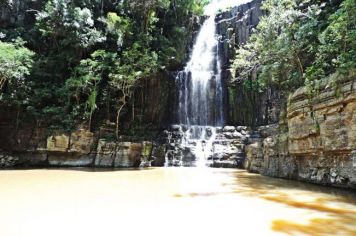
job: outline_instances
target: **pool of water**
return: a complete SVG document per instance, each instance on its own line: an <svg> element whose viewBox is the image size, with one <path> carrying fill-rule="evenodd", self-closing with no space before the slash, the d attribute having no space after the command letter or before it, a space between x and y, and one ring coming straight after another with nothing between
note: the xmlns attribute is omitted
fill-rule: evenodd
<svg viewBox="0 0 356 236"><path fill-rule="evenodd" d="M275 235L356 235L356 194L352 192L291 181L270 178L231 169L191 168L152 168L141 170L100 171L74 170L16 170L0 172L0 236L16 236L23 235L30 236L99 235L168 235L198 235L254 235L258 236Z"/></svg>

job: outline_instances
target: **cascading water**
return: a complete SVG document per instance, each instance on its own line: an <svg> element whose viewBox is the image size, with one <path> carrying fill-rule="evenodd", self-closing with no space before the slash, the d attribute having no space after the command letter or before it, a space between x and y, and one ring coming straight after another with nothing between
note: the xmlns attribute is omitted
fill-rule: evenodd
<svg viewBox="0 0 356 236"><path fill-rule="evenodd" d="M179 91L178 120L179 124L189 125L212 126L220 126L224 125L222 91L221 72L218 48L218 42L216 33L215 15L211 15L204 23L197 38L190 60L184 70L178 73L177 78L177 86Z"/></svg>
<svg viewBox="0 0 356 236"><path fill-rule="evenodd" d="M183 71L178 73L176 79L176 83L178 94L177 113L176 117L177 125L173 125L169 131L166 131L167 138L165 166L189 166L240 167L244 159L244 154L243 149L249 134L247 127L223 127L225 124L224 113L223 86L221 74L221 64L219 56L219 44L215 20L215 15L218 10L222 8L242 4L250 0L213 0L208 6L205 12L208 17L202 26L198 35L189 61Z"/></svg>
<svg viewBox="0 0 356 236"><path fill-rule="evenodd" d="M183 166L207 166L207 161L214 153L214 142L216 135L216 127L224 125L223 96L223 91L221 77L221 67L218 50L218 41L216 31L215 15L212 13L204 23L199 33L191 55L191 57L184 70L178 73L176 80L179 97L177 111L178 130L180 134L180 141L179 145L182 152L179 161L167 158L166 165Z"/></svg>

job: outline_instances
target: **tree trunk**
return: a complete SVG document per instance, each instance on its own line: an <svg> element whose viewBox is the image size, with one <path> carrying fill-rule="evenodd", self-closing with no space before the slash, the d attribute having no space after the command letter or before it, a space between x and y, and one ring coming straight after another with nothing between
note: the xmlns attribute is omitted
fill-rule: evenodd
<svg viewBox="0 0 356 236"><path fill-rule="evenodd" d="M123 103L119 108L117 112L116 123L116 137L118 141L119 139L119 120L121 112L123 108L126 104L127 103Z"/></svg>
<svg viewBox="0 0 356 236"><path fill-rule="evenodd" d="M132 110L132 121L136 120L135 119L135 102L133 99Z"/></svg>
<svg viewBox="0 0 356 236"><path fill-rule="evenodd" d="M16 132L17 132L19 125L20 110L21 107L18 103L17 108L16 123Z"/></svg>
<svg viewBox="0 0 356 236"><path fill-rule="evenodd" d="M6 81L6 79L2 78L0 78L0 93Z"/></svg>
<svg viewBox="0 0 356 236"><path fill-rule="evenodd" d="M89 123L88 125L89 127L88 128L90 132L91 130L92 117L93 113L91 111L89 119Z"/></svg>

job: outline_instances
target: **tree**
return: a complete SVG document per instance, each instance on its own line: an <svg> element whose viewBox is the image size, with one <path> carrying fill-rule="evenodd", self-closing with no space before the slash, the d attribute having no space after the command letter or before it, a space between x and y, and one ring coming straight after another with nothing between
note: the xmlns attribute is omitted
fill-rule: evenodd
<svg viewBox="0 0 356 236"><path fill-rule="evenodd" d="M37 22L37 26L43 37L48 37L50 43L53 44L59 48L66 46L81 48L87 48L105 40L101 33L95 28L94 23L93 15L90 9L77 7L71 0L49 0L46 5L44 11L38 12L36 18Z"/></svg>
<svg viewBox="0 0 356 236"><path fill-rule="evenodd" d="M355 77L356 59L356 0L346 0L342 2L341 7L328 18L328 25L325 30L320 33L318 38L319 40L315 61L307 69L306 84L312 86L319 80L331 74L336 73L334 77L336 80L349 77L349 73L354 73L350 75Z"/></svg>
<svg viewBox="0 0 356 236"><path fill-rule="evenodd" d="M108 37L106 38L110 38L110 36L112 36L116 42L117 50L121 51L122 48L124 43L125 36L127 36L131 34L132 23L131 22L129 18L117 15L117 13L113 12L108 12L106 20L106 25L107 23L106 29Z"/></svg>
<svg viewBox="0 0 356 236"><path fill-rule="evenodd" d="M309 79L311 74L319 74L323 68L321 64L311 68L309 66L318 61L316 58L319 57L322 33L328 26L327 18L334 10L338 8L337 4L315 0L300 0L296 1L290 0L265 0L262 9L267 13L262 18L255 31L247 44L242 47L237 49L235 58L231 70L235 80L249 81L254 80L254 84L259 91L269 86L275 86L279 88L282 93L288 93L305 84ZM330 56L335 54L329 50L325 50L326 54ZM323 77L332 72L325 73ZM326 60L320 60L322 64ZM330 47L330 42L326 44Z"/></svg>
<svg viewBox="0 0 356 236"><path fill-rule="evenodd" d="M24 48L24 43L21 39L17 39L15 43L10 43L0 42L0 93L3 89L5 84L8 83L13 90L12 92L16 92L17 88L19 84L24 82L26 76L30 75L30 70L32 66L34 53L25 47Z"/></svg>
<svg viewBox="0 0 356 236"><path fill-rule="evenodd" d="M46 0L31 5L34 9L29 10L28 14L35 14L36 21L34 26L31 22L25 27L18 25L1 29L0 38L10 41L18 35L28 40L27 46L36 53L32 67L23 73L27 80L21 79L1 79L1 86L6 93L2 94L2 100L10 105L10 100L17 101L16 105L26 112L26 118L34 118L37 124L47 124L50 129L60 129L71 130L79 123L86 122L91 130L95 119L104 119L103 113L98 111L106 110L106 120L113 120L117 117L117 137L121 125L125 120L126 105L135 103L134 91L148 78L156 79L154 75L159 68L163 70L182 62L186 56L194 26L194 14L201 14L206 0L129 0L112 1L104 0ZM8 7L8 1L4 1L1 6ZM5 66L0 69L5 70ZM12 70L11 75L15 74Z"/></svg>
<svg viewBox="0 0 356 236"><path fill-rule="evenodd" d="M76 66L87 52L89 52L93 46L100 42L104 42L106 38L101 31L97 30L94 24L93 14L90 9L78 7L72 0L49 0L45 6L44 10L37 13L36 18L36 28L40 34L41 45L37 49L41 54L37 64L40 71L36 70L39 77L45 77L50 76L52 80L56 80L55 82L62 84L70 72L70 68Z"/></svg>
<svg viewBox="0 0 356 236"><path fill-rule="evenodd" d="M85 109L84 116L89 115L89 129L91 129L92 119L93 114L97 107L98 86L103 79L111 70L115 62L117 55L116 53L107 52L103 50L98 50L93 53L89 59L82 60L79 66L75 68L74 72L71 78L66 81L66 87L70 96L75 98L77 106L83 104L82 100L86 100L85 105Z"/></svg>
<svg viewBox="0 0 356 236"><path fill-rule="evenodd" d="M147 34L149 27L149 25L152 20L155 16L155 12L157 8L167 9L169 7L170 1L171 0L135 0L131 1L125 1L126 5L127 8L136 13L136 17L138 17L142 22L142 31Z"/></svg>
<svg viewBox="0 0 356 236"><path fill-rule="evenodd" d="M120 61L117 65L115 69L110 75L110 84L112 88L118 95L117 103L116 122L116 136L119 140L119 134L120 116L124 107L126 106L133 94L134 89L140 79L145 77L157 71L158 67L158 62L157 54L148 50L144 48L138 43L134 43L132 47L123 52L122 57Z"/></svg>
<svg viewBox="0 0 356 236"><path fill-rule="evenodd" d="M18 38L14 43L10 43L0 42L0 101L5 103L9 105L15 106L17 111L16 120L16 129L18 128L19 122L19 116L22 104L26 104L30 101L29 84L27 77L29 76L33 63L34 52L31 51L24 46L25 42Z"/></svg>

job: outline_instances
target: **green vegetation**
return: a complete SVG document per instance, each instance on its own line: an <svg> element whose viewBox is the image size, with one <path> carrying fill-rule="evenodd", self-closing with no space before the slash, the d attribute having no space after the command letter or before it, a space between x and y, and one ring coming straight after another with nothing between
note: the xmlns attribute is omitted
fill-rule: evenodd
<svg viewBox="0 0 356 236"><path fill-rule="evenodd" d="M46 0L35 9L31 9L25 14L32 15L33 21L22 25L10 24L0 29L0 105L14 106L18 115L21 111L27 119L33 119L36 124L47 124L50 128L71 130L81 123L92 129L103 123L115 124L115 136L124 133L141 132L150 129L142 124L143 113L135 110L135 100L144 106L142 90L148 80L157 78L160 73L179 68L186 59L187 53L196 24L196 16L201 15L208 0L121 0L117 1L97 0ZM355 77L356 52L356 0L334 0L330 1L312 0L266 0L263 4L265 15L247 44L238 49L231 69L236 80L244 80L247 88L261 91L270 86L275 86L286 94L303 85L307 85L312 93L316 93L321 79L329 76L332 83L337 84L341 80ZM131 118L130 123L132 130L124 130L123 121ZM11 8L11 1L1 1L0 8Z"/></svg>
<svg viewBox="0 0 356 236"><path fill-rule="evenodd" d="M30 71L33 62L31 58L35 54L23 46L23 41L18 40L14 43L6 43L0 42L0 65L1 63L0 72L0 88L1 90L6 82L7 82L11 85L19 82L23 79L25 75L29 75Z"/></svg>
<svg viewBox="0 0 356 236"><path fill-rule="evenodd" d="M333 75L335 84L340 80L355 77L356 54L356 0L332 1L306 0L266 0L263 4L263 9L267 14L262 19L248 43L237 51L232 68L235 80L245 80L247 87L261 91L270 86L275 86L286 94L303 85L307 85L313 93L317 90L321 79Z"/></svg>
<svg viewBox="0 0 356 236"><path fill-rule="evenodd" d="M194 17L202 13L207 0L129 0L114 1L98 0L47 0L40 10L31 11L35 18L35 24L26 28L22 25L12 26L2 29L0 33L0 75L1 103L10 104L9 99L22 101L18 108L25 112L27 117L33 117L37 124L45 122L54 129L71 129L80 124L86 124L91 130L94 117L98 123L106 121L116 123L116 136L125 131L120 129L120 121L128 112L128 105L133 102L136 89L148 78L154 78L155 74L181 64L185 59L194 27ZM6 1L0 7L12 7ZM21 37L25 42L19 39L14 43L16 37Z"/></svg>
<svg viewBox="0 0 356 236"><path fill-rule="evenodd" d="M11 104L18 103L22 101L27 98L22 96L26 92L27 88L25 87L27 83L26 78L30 73L33 63L33 59L34 53L25 47L23 41L18 38L15 42L11 43L0 42L0 101L4 101Z"/></svg>

